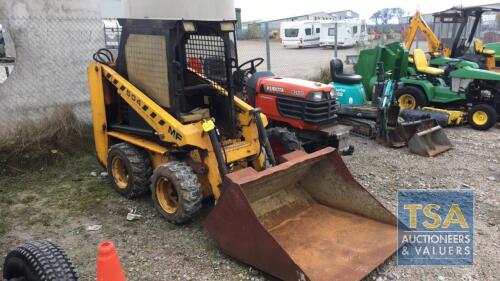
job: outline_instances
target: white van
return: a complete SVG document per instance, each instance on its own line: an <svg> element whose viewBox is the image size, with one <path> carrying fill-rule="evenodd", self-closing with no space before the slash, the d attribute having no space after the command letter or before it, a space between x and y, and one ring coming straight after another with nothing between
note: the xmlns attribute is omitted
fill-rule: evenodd
<svg viewBox="0 0 500 281"><path fill-rule="evenodd" d="M367 26L365 21L360 19L345 19L347 20L331 21L322 21L320 28L321 32L320 37L320 41L319 45L322 47L333 46L335 45L335 25L337 22L338 32L338 47L351 47L362 44L368 40L368 33Z"/></svg>
<svg viewBox="0 0 500 281"><path fill-rule="evenodd" d="M282 46L286 48L289 47L296 47L300 48L305 47L314 47L319 46L321 29L320 26L320 22L316 21L293 21L289 22L285 22L281 23L280 31L280 35L282 42Z"/></svg>

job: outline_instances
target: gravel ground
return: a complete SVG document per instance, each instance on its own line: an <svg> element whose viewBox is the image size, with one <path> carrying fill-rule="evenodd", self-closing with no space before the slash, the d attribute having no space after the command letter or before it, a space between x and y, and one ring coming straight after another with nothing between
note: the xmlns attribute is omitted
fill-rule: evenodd
<svg viewBox="0 0 500 281"><path fill-rule="evenodd" d="M63 246L76 265L83 280L95 280L96 245L105 240L113 241L117 246L128 280L272 280L269 276L225 256L203 229L203 222L210 210L213 202L207 202L200 216L192 223L182 226L171 225L157 215L148 196L132 201L124 200L111 190L110 184L92 155L86 154L79 157L73 157L58 166L45 167L38 171L19 176L0 178L0 253L5 253L14 246L27 240L49 238ZM500 151L500 126L487 132L480 132L465 128L445 129L454 146L453 150L434 158L426 158L410 154L406 148L398 149L385 148L369 140L353 137L352 141L356 148L355 155L343 157L351 171L361 184L374 195L392 212L396 213L396 193L398 189L473 189L476 195L475 242L476 248L475 265L470 267L397 267L394 256L369 275L365 280L498 280L500 259L499 235ZM130 222L125 219L130 208L143 216L138 221ZM97 225L100 230L88 230Z"/></svg>

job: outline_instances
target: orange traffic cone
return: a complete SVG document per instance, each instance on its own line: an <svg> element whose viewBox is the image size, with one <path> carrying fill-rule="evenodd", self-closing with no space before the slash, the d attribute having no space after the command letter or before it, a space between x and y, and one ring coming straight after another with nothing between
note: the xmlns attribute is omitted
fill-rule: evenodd
<svg viewBox="0 0 500 281"><path fill-rule="evenodd" d="M97 269L97 281L126 281L126 279L122 269L116 249L113 243L109 242L104 242L98 246Z"/></svg>

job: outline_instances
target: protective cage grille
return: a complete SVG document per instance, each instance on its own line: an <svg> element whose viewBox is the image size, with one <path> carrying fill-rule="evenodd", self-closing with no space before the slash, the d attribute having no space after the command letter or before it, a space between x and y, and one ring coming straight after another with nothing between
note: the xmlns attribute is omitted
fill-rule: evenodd
<svg viewBox="0 0 500 281"><path fill-rule="evenodd" d="M220 36L204 35L190 35L185 45L186 59L186 67L188 67L199 73L203 74L211 80L219 84L223 87L227 89L228 84L227 77L226 67L225 44L223 40Z"/></svg>

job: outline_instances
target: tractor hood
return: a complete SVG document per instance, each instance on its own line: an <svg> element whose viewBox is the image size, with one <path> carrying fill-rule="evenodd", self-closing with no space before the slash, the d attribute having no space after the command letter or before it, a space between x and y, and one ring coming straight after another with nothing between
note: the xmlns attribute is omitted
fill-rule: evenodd
<svg viewBox="0 0 500 281"><path fill-rule="evenodd" d="M299 79L290 78L272 77L262 78L259 82L258 88L264 93L266 94L283 95L298 98L306 98L309 93L316 92L330 92L333 88L331 85Z"/></svg>
<svg viewBox="0 0 500 281"><path fill-rule="evenodd" d="M451 72L451 76L452 78L473 79L481 80L500 81L500 73L496 73L496 72L468 67L465 67Z"/></svg>

